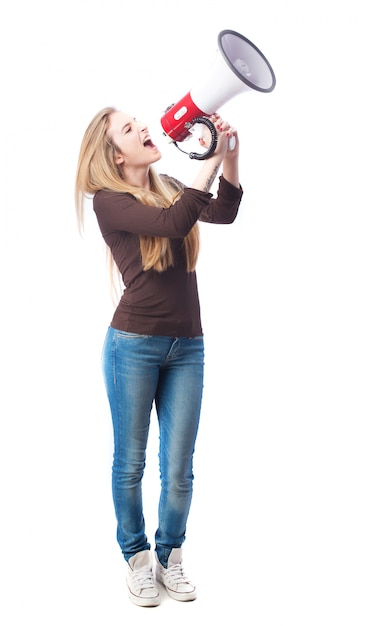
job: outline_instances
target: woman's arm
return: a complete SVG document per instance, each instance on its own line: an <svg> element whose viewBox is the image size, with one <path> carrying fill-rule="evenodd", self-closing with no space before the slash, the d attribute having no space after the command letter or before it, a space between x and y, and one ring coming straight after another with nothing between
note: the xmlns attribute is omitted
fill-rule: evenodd
<svg viewBox="0 0 368 626"><path fill-rule="evenodd" d="M103 235L119 231L126 231L134 234L175 238L185 237L199 218L201 212L205 210L211 199L211 194L207 194L191 188L186 188L181 196L174 204L167 208L147 205L141 203L131 194L105 190L98 191L93 198L93 206Z"/></svg>
<svg viewBox="0 0 368 626"><path fill-rule="evenodd" d="M232 149L228 149L225 155L223 162L223 177L230 183L235 187L240 188L239 173L239 140L237 132L234 130L231 136L231 141L234 146Z"/></svg>
<svg viewBox="0 0 368 626"><path fill-rule="evenodd" d="M219 116L215 113L210 119L215 125L217 132L218 140L216 149L212 156L205 160L201 169L194 181L191 187L207 193L209 192L222 164L223 164L223 177L234 186L239 188L239 171L238 167L239 147L239 142L237 132L226 122ZM205 129L205 135L200 141L202 146L208 147L209 143L209 139L206 127ZM229 140L235 142L235 146L231 151L229 148Z"/></svg>
<svg viewBox="0 0 368 626"><path fill-rule="evenodd" d="M212 198L207 206L203 208L199 219L200 221L215 224L229 224L233 223L238 213L238 210L242 199L243 193L241 186L236 187L231 183L229 183L222 174L219 178L219 184L217 194Z"/></svg>

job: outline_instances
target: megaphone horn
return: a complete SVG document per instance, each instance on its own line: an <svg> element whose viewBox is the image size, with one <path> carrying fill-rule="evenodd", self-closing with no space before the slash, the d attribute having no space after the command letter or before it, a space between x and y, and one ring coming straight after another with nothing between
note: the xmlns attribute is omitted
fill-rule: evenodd
<svg viewBox="0 0 368 626"><path fill-rule="evenodd" d="M270 64L262 52L248 39L233 30L222 30L218 36L218 54L212 67L202 79L180 100L175 104L168 107L161 119L161 125L167 138L176 145L189 137L192 126L199 121L209 127L212 133L212 144L205 154L189 153L190 158L202 159L207 158L213 153L216 146L216 132L208 117L215 113L229 100L243 92L250 90L254 90L265 93L271 92L276 84L275 74Z"/></svg>

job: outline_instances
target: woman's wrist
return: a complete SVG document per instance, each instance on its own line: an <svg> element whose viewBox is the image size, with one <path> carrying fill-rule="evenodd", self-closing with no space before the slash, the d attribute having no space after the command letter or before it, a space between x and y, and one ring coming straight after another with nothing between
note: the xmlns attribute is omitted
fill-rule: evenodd
<svg viewBox="0 0 368 626"><path fill-rule="evenodd" d="M238 159L230 159L228 160L224 159L223 166L223 174L224 178L234 186L238 188L240 187L239 174Z"/></svg>
<svg viewBox="0 0 368 626"><path fill-rule="evenodd" d="M208 194L218 173L222 162L222 160L217 154L206 159L199 173L193 183L191 187L197 189Z"/></svg>

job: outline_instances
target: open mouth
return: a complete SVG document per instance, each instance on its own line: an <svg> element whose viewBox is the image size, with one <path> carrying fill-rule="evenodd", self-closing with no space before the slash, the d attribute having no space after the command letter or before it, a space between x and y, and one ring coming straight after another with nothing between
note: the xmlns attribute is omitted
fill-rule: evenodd
<svg viewBox="0 0 368 626"><path fill-rule="evenodd" d="M156 147L153 143L149 137L143 144L145 148L153 149L157 148Z"/></svg>

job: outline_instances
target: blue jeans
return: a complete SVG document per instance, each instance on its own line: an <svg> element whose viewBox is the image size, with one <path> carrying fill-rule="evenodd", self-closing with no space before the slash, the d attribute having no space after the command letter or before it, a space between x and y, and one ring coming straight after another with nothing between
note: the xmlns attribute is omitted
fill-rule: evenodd
<svg viewBox="0 0 368 626"><path fill-rule="evenodd" d="M204 352L203 337L179 338L140 335L108 328L103 350L103 372L112 416L114 439L114 453L112 473L113 498L117 522L117 539L125 559L128 560L138 552L150 548L145 531L142 497L142 481L146 459L146 450L152 409L155 402L159 428L159 460L161 487L158 514L158 526L155 536L157 556L165 567L172 548L181 546L185 539L186 526L192 498L193 470L193 458L201 408L203 384Z"/></svg>

